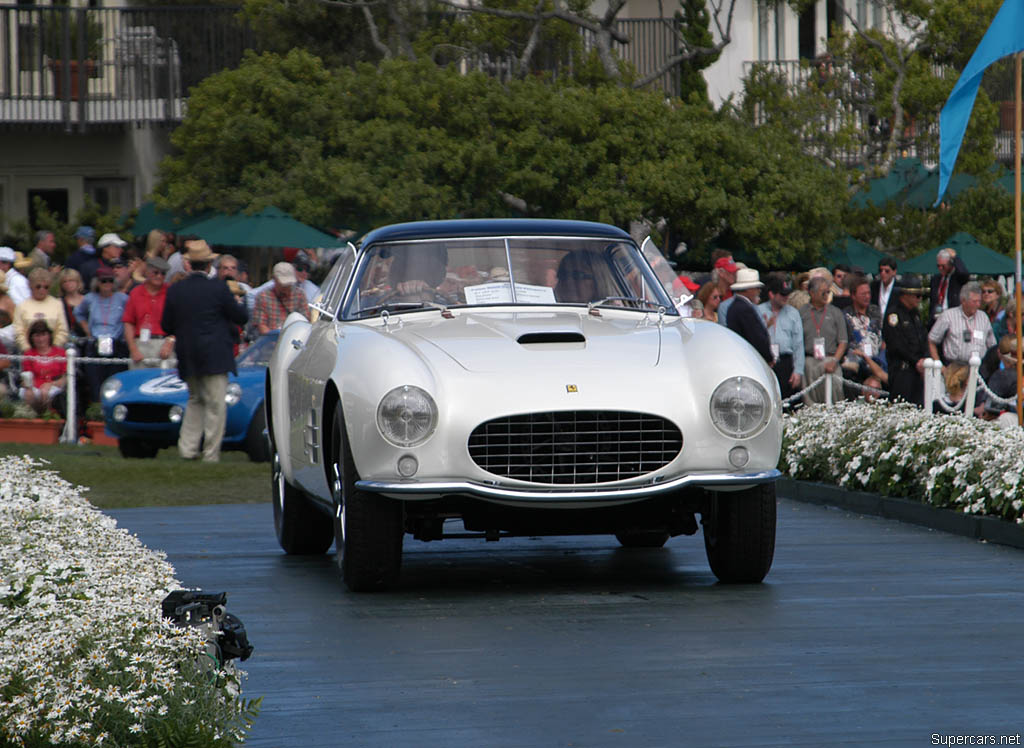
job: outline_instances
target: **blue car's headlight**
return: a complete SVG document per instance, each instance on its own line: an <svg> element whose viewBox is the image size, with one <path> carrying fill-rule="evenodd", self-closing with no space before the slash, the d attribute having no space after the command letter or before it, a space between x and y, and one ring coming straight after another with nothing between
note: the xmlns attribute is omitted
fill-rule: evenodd
<svg viewBox="0 0 1024 748"><path fill-rule="evenodd" d="M227 385L226 395L225 399L226 403L229 407L235 405L241 400L242 394L242 387L236 382L232 382Z"/></svg>
<svg viewBox="0 0 1024 748"><path fill-rule="evenodd" d="M108 400L114 397L122 388L122 384L120 380L115 378L108 378L101 384L101 400Z"/></svg>
<svg viewBox="0 0 1024 748"><path fill-rule="evenodd" d="M438 411L432 397L425 391L416 386L406 385L391 390L383 397L377 409L377 424L382 435L391 443L401 447L411 447L422 443L430 437L436 428Z"/></svg>

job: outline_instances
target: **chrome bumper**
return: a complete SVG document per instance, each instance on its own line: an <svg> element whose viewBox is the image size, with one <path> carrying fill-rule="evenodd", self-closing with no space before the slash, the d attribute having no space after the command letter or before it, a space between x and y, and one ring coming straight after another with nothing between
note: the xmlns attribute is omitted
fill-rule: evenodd
<svg viewBox="0 0 1024 748"><path fill-rule="evenodd" d="M747 486L772 482L782 476L778 469L746 473L721 473L691 474L668 481L627 486L619 488L533 489L457 480L424 482L410 481L356 481L356 487L361 490L404 499L426 499L455 494L468 495L499 502L530 503L558 502L567 503L633 501L653 497L686 488L700 487L721 490L738 490Z"/></svg>

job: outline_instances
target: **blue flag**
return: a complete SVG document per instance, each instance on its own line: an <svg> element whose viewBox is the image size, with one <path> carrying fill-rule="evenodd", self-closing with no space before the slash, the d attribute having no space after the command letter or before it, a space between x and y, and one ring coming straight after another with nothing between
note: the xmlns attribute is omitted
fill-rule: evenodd
<svg viewBox="0 0 1024 748"><path fill-rule="evenodd" d="M940 203L949 183L985 69L997 60L1024 50L1024 0L1005 0L954 87L940 115L940 178L936 206Z"/></svg>

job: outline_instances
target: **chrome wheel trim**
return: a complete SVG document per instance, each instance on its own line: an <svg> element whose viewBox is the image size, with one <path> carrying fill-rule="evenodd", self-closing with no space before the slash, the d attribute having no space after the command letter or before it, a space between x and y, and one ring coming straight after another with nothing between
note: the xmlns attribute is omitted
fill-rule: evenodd
<svg viewBox="0 0 1024 748"><path fill-rule="evenodd" d="M343 548L346 534L344 491L340 465L336 461L333 466L332 494L334 499L336 526L339 530L336 534L336 540Z"/></svg>
<svg viewBox="0 0 1024 748"><path fill-rule="evenodd" d="M286 489L280 457L275 450L273 457L272 466L272 478L273 484L276 490L275 503L279 511L283 513Z"/></svg>

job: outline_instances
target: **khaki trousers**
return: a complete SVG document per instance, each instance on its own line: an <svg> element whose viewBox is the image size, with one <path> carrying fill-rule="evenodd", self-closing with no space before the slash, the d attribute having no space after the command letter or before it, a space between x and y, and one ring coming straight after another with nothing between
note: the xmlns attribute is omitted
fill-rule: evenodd
<svg viewBox="0 0 1024 748"><path fill-rule="evenodd" d="M188 459L195 459L199 456L200 444L202 440L202 460L208 462L218 462L226 424L226 390L228 382L227 374L188 377L185 381L188 387L189 397L181 425L178 446L181 457Z"/></svg>
<svg viewBox="0 0 1024 748"><path fill-rule="evenodd" d="M159 338L150 338L148 341L136 340L136 345L145 358L142 362L132 362L129 366L130 369L150 368L157 367L165 369L176 367L176 360L173 355L168 359L161 360L158 356L166 338L160 337Z"/></svg>
<svg viewBox="0 0 1024 748"><path fill-rule="evenodd" d="M832 402L836 403L844 400L842 380L842 367L837 365L835 371L827 378L809 391L804 396L805 404L826 403L826 388L831 382L832 390ZM806 355L805 360L805 367L804 386L808 385L825 373L825 362Z"/></svg>

